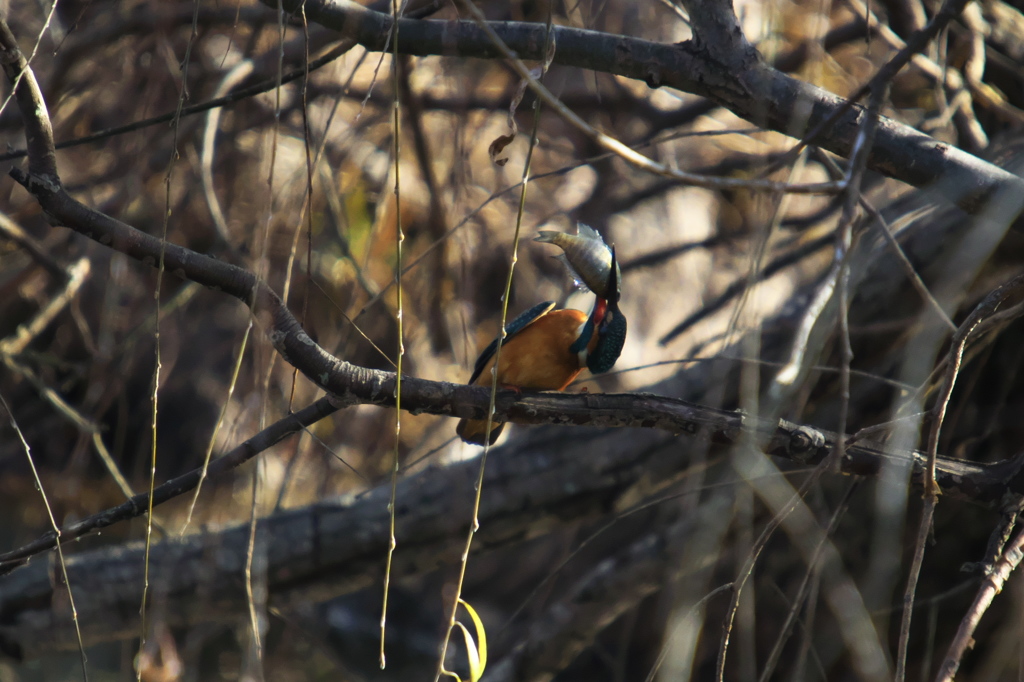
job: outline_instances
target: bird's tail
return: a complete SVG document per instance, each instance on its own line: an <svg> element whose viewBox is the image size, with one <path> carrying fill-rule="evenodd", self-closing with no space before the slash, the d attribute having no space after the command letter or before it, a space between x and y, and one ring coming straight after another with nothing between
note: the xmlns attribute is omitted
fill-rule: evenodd
<svg viewBox="0 0 1024 682"><path fill-rule="evenodd" d="M479 420L463 419L459 421L456 431L458 435L467 443L484 446L485 440L486 420ZM504 422L492 421L490 435L488 444L493 445L500 435L505 424Z"/></svg>

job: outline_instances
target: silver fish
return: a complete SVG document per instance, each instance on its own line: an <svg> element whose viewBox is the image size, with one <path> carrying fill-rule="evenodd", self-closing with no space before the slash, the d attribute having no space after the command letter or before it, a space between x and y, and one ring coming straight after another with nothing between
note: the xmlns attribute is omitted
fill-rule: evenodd
<svg viewBox="0 0 1024 682"><path fill-rule="evenodd" d="M565 263L577 280L598 296L607 300L617 302L619 297L619 285L621 274L614 252L614 248L607 245L597 231L582 223L578 223L576 236L560 232L541 230L533 241L553 244L561 248L564 253L556 256Z"/></svg>

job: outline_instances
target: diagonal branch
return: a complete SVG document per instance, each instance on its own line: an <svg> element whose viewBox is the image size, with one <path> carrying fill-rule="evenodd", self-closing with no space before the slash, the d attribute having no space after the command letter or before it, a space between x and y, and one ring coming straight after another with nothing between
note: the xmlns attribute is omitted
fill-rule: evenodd
<svg viewBox="0 0 1024 682"><path fill-rule="evenodd" d="M272 424L211 463L205 471L199 467L166 482L154 489L151 495L147 492L136 494L121 504L68 524L61 528L60 541L66 543L94 533L120 522L141 516L147 512L151 496L155 507L194 489L202 480L204 476L212 478L238 467L287 437L331 415L340 408L325 396L304 409L289 415ZM50 532L19 548L0 554L0 575L8 573L30 557L53 548L57 543L57 534Z"/></svg>

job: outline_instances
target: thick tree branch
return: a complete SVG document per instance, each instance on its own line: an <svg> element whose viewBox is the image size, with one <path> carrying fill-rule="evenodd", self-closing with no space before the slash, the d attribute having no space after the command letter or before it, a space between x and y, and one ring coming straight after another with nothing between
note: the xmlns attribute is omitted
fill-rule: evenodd
<svg viewBox="0 0 1024 682"><path fill-rule="evenodd" d="M768 454L803 464L821 464L836 445L837 434L787 422L745 418L741 413L702 406L681 400L648 394L569 394L547 393L529 395L503 391L498 402L505 404L497 412L516 422L653 428L685 435L722 446L735 445L744 429L754 432ZM983 464L939 457L935 477L942 491L957 498L992 507L1003 503L1007 496L1024 496L1024 457L992 464ZM289 435L336 411L337 403L332 399L325 398L269 427L211 464L208 476L215 476L238 466ZM887 459L902 458L913 468L914 482L921 482L927 457L921 452L897 451L871 442L852 442L847 445L839 468L845 473L869 476L878 475ZM148 493L141 493L119 506L110 508L62 528L60 539L64 544L121 521L141 516L148 506ZM0 574L6 573L33 556L56 546L57 537L52 531L19 548L0 554ZM198 468L156 488L153 505L159 505L194 488L201 474ZM430 412L437 407L420 391L416 410ZM403 382L422 384L429 390L434 386L456 386L407 378ZM481 388L472 403L487 406L489 394Z"/></svg>
<svg viewBox="0 0 1024 682"><path fill-rule="evenodd" d="M649 396L567 396L552 394L530 400L599 400L599 413L638 401L670 405L698 420L679 432L700 437L682 440L650 433L590 430L575 433L559 447L549 447L553 432L537 433L545 448L528 438L493 452L487 471L477 550L508 546L572 523L600 517L650 497L679 480L690 467L690 444L702 448L704 442L730 444L742 434L741 416ZM258 546L265 548L270 602L278 607L330 598L366 587L380 579L389 536L387 503L391 489L385 485L361 497L336 500L278 514L260 522ZM248 546L248 524L226 530L156 543L151 552L150 583L157 609L170 627L246 617L248 605L241 577ZM456 560L471 513L470 507L478 462L473 460L449 467L432 468L399 483L397 521L398 550L392 578L432 571L438 564ZM138 636L137 596L144 576L141 542L71 556L67 567L86 644ZM0 579L0 652L14 658L33 658L54 650L75 647L74 628L55 587L49 560L30 562ZM952 496L968 495L992 506L1024 487L1021 459L991 465L940 459L938 478ZM834 442L834 435L781 422L766 440L767 452L809 464L820 463ZM899 456L870 443L849 445L840 468L847 472L877 473L884 459ZM915 479L921 480L925 456L913 452ZM757 420L748 420L747 428L767 427Z"/></svg>
<svg viewBox="0 0 1024 682"><path fill-rule="evenodd" d="M698 37L675 45L575 28L554 26L555 48L554 63L614 74L645 81L653 87L666 86L704 96L753 123L799 137L848 105L843 98L777 71L763 61L755 49L734 33L739 29L726 4L709 1L698 5L708 16L698 25ZM940 185L942 194L969 212L978 212L996 190L1006 189L1024 197L1024 180L965 152L883 116L879 122L873 149L868 160L868 167L917 187ZM401 19L402 52L412 55L438 55L495 59L501 52L474 22ZM303 5L309 18L372 50L384 50L392 17L345 0L285 0L284 7L293 12ZM521 59L542 60L546 25L520 22L490 22L489 26ZM866 112L859 105L852 107L816 138L819 145L846 158L850 154ZM724 35L732 36L730 43L710 50L707 43ZM699 32L704 24L719 26L710 36Z"/></svg>
<svg viewBox="0 0 1024 682"><path fill-rule="evenodd" d="M52 127L41 90L27 61L18 46L16 39L5 20L0 16L0 64L8 80L15 89L14 96L19 109L23 115L29 160L29 171L38 183L52 187L59 186L59 179L56 168L56 155Z"/></svg>

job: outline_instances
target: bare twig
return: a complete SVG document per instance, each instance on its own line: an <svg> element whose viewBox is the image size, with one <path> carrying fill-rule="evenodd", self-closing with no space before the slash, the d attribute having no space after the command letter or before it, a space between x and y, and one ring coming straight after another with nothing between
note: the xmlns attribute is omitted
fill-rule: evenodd
<svg viewBox="0 0 1024 682"><path fill-rule="evenodd" d="M380 623L379 664L382 671L386 666L385 645L387 616L392 566L397 542L395 531L397 492L400 462L402 414L401 410L403 361L405 353L403 265L403 243L405 239L402 221L401 162L401 94L399 86L399 48L398 19L401 13L400 0L392 0L393 21L391 35L391 71L393 98L391 123L392 127L395 215L395 244L396 328L397 338L395 400L395 422L394 439L390 477L390 498L388 503L389 519L389 538L385 568Z"/></svg>
<svg viewBox="0 0 1024 682"><path fill-rule="evenodd" d="M751 548L731 587L731 599L723 623L723 630L717 659L715 680L722 682L725 678L725 670L729 641L734 619L739 608L742 591L751 577L760 555L778 528L782 526L787 516L795 510L806 494L829 468L830 460L834 459L835 451L833 450L828 459L819 464L804 481L785 506L775 514L762 531L757 540Z"/></svg>
<svg viewBox="0 0 1024 682"><path fill-rule="evenodd" d="M209 471L211 458L216 444L216 440L224 421L234 393L243 361L245 357L245 352L252 327L251 318L247 325L235 356L235 363L226 394L220 411L209 439L202 465L199 470L200 474L184 521L179 532L182 536L186 531L191 521L205 479Z"/></svg>
<svg viewBox="0 0 1024 682"><path fill-rule="evenodd" d="M213 107L208 110L202 139L200 171L203 191L216 231L225 244L232 244L224 214L214 186L213 171L214 157L216 152L215 145L221 114L221 107ZM222 97L251 74L255 68L252 60L246 59L241 61L223 77L214 92L214 99Z"/></svg>
<svg viewBox="0 0 1024 682"><path fill-rule="evenodd" d="M34 479L36 487L39 492L51 526L54 533L59 535L60 531L32 456L30 448L5 398L0 393L0 403L6 412L10 424L18 437ZM58 544L57 551L63 585L67 592L68 601L80 657L83 680L88 682L87 659L74 597L70 581L68 577L67 563L62 548Z"/></svg>
<svg viewBox="0 0 1024 682"><path fill-rule="evenodd" d="M971 606L963 618L936 678L937 682L951 682L955 676L965 653L973 644L973 634L981 618L995 597L1002 589L1010 575L1024 557L1024 529L1018 531L1012 542L1005 549L1001 557L989 570Z"/></svg>
<svg viewBox="0 0 1024 682"><path fill-rule="evenodd" d="M47 270L51 275L59 280L65 280L68 275L64 267L50 256L37 241L29 235L13 220L5 213L0 213L0 235L27 250L34 260Z"/></svg>
<svg viewBox="0 0 1024 682"><path fill-rule="evenodd" d="M846 511L852 494L857 490L860 480L854 480L847 488L842 499L837 506L824 533L823 537L815 550L813 559L809 564L802 580L794 596L790 610L782 626L759 678L759 682L768 682L772 677L781 656L783 648L787 641L797 620L798 613L802 609L813 579L817 577L820 571L819 560L826 539L833 536L838 525Z"/></svg>
<svg viewBox="0 0 1024 682"><path fill-rule="evenodd" d="M122 521L138 517L147 512L151 497L154 508L195 488L204 477L204 467L198 467L155 488L151 496L148 492L137 494L124 503L67 525L55 533L47 533L36 540L15 550L0 554L0 574L7 573L30 557L55 547L58 542L65 543L85 536ZM234 469L286 438L336 412L342 405L325 396L302 410L277 421L222 456L212 461L205 471L205 476L213 477Z"/></svg>
<svg viewBox="0 0 1024 682"><path fill-rule="evenodd" d="M923 281L894 235L893 230L879 210L865 197L861 194L858 198L861 207L870 214L880 234L886 241L890 249L897 258L901 267L914 288L940 319L951 331L956 332L956 326ZM829 167L831 171L838 174L840 170L834 160L824 153L819 153L817 158Z"/></svg>
<svg viewBox="0 0 1024 682"><path fill-rule="evenodd" d="M198 12L200 3L196 0L193 5L193 15L190 34L185 48L176 113L171 123L172 132L172 142L164 179L165 203L161 226L159 254L156 261L157 273L153 294L155 311L153 335L154 347L154 362L152 380L150 437L149 506L146 516L144 567L144 578L141 592L139 654L145 650L148 634L147 610L149 595L149 561L152 542L153 516L152 500L155 487L158 452L158 425L162 362L162 351L160 301L166 267L166 246L172 206L171 195L173 169L178 157L178 147L180 114L187 96L188 73L192 49L198 37ZM139 665L136 669L136 682L142 682L142 669Z"/></svg>
<svg viewBox="0 0 1024 682"><path fill-rule="evenodd" d="M4 355L0 357L10 370L25 378L36 390L42 398L52 406L55 411L85 433L99 433L101 429L99 425L66 402L58 392L48 385L29 367L19 362L13 357Z"/></svg>
<svg viewBox="0 0 1024 682"><path fill-rule="evenodd" d="M440 648L435 676L435 682L448 673L445 669L445 659L451 636L455 629L457 609L462 597L469 557L475 536L480 528L480 513L487 462L491 444L490 434L494 419L494 407L499 384L498 368L504 343L507 336L506 328L511 290L517 261L533 156L537 143L540 115L540 105L538 101L533 113L533 125L521 178L521 187L508 272L503 293L501 297L502 311L499 327L499 334L494 356L490 390L490 402L484 426L484 442L473 497L472 518L461 557L452 606L449 612L446 632ZM486 19L481 10L468 0L463 0L463 6L474 18L480 26L486 28ZM545 35L546 55L550 55L554 49L551 19L551 8L549 4L547 31ZM515 70L527 73L527 78L538 87L544 87L518 59ZM499 50L503 47L496 35L491 36ZM541 74L547 69L550 61L546 56Z"/></svg>
<svg viewBox="0 0 1024 682"><path fill-rule="evenodd" d="M75 297L90 271L90 262L88 258L81 258L67 269L67 277L61 292L50 300L45 307L38 312L28 324L20 325L14 334L0 341L0 356L16 355L22 352L70 302Z"/></svg>
<svg viewBox="0 0 1024 682"><path fill-rule="evenodd" d="M277 87L279 82L283 84L300 79L309 71L313 71L332 63L349 52L355 43L351 41L343 41L322 56L310 62L308 67L301 67L282 74L279 81L276 77L236 91L228 95L181 108L180 117L186 117L249 99L257 95L272 91ZM66 149L87 144L172 121L178 113L176 110L121 126L110 128L88 135L55 143L55 149ZM8 161L23 158L31 154L31 150L17 149L0 153L0 161Z"/></svg>

